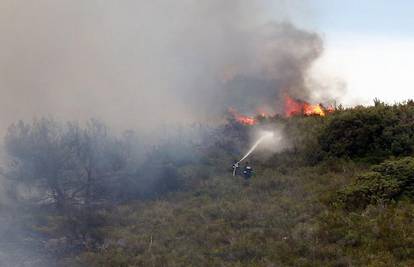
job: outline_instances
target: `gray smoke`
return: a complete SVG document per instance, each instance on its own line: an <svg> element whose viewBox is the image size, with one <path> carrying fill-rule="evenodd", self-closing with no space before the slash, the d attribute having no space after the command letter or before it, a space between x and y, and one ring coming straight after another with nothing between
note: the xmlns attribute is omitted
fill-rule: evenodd
<svg viewBox="0 0 414 267"><path fill-rule="evenodd" d="M247 113L262 107L278 112L281 93L287 91L294 97L307 99L310 94L307 84L307 72L312 63L322 53L322 41L318 35L298 28L291 24L298 7L305 7L302 0L208 0L204 1L196 0L121 0L38 0L34 1L12 0L1 0L0 8L0 136L4 135L8 126L20 119L28 121L35 117L50 116L64 120L86 120L93 117L103 121L116 130L135 129L141 131L152 129L170 129L167 124L177 125L193 122L216 122L223 118L223 114L230 106ZM11 242L0 242L0 265L21 266L47 266L44 262L29 264L24 263L39 258L31 246L14 248ZM1 234L21 231L3 215L0 227ZM4 192L0 185L0 205L15 210L2 196Z"/></svg>
<svg viewBox="0 0 414 267"><path fill-rule="evenodd" d="M82 1L78 0L41 0L37 1L5 0L0 2L0 134L11 123L19 119L30 120L34 117L49 115L65 119L86 119L92 117L100 119L119 129L146 129L168 123L181 123L207 121L215 121L230 105L249 112L260 104L274 107L280 91L287 90L293 92L293 96L304 97L308 95L305 84L306 72L312 62L321 53L322 45L318 35L298 29L288 22L293 7L302 6L302 1L274 1L212 0L206 1L184 0L177 1L159 0L152 1L134 0L115 1L103 0Z"/></svg>
<svg viewBox="0 0 414 267"><path fill-rule="evenodd" d="M247 42L251 42L250 59L242 65L233 67L235 70L225 83L226 107L230 104L245 112L257 111L259 109L280 113L283 108L283 100L285 92L292 97L309 101L311 93L307 83L307 73L314 61L319 57L322 52L322 40L317 34L304 31L296 28L291 23L270 23L259 28L257 31L249 33L246 37Z"/></svg>

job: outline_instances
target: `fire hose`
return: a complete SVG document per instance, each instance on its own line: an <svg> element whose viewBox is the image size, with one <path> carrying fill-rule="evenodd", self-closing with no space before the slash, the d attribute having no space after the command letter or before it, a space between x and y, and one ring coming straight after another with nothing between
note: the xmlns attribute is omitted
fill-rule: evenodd
<svg viewBox="0 0 414 267"><path fill-rule="evenodd" d="M247 158L265 139L270 138L274 136L274 133L272 132L265 132L264 135L259 138L245 155L237 162L233 165L233 175L234 177L236 175L236 171L239 166L239 164Z"/></svg>

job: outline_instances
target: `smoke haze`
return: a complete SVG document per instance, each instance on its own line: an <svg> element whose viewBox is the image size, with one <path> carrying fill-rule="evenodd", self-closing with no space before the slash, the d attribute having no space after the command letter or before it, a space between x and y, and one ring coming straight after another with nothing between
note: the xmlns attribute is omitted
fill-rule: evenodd
<svg viewBox="0 0 414 267"><path fill-rule="evenodd" d="M146 1L140 0L111 1L107 0L39 0L35 1L3 0L0 4L0 133L3 137L9 125L19 120L31 121L34 117L51 116L61 120L77 120L84 121L92 117L104 122L117 131L132 129L145 132L161 129L174 131L174 127L163 126L197 122L201 123L220 122L228 108L232 107L244 113L252 113L263 107L277 113L282 108L278 100L285 91L292 96L306 100L312 97L308 82L308 70L323 51L322 39L317 34L300 29L293 25L295 12L306 5L303 1L279 0L275 1L211 0L206 1L186 0L175 1L163 0ZM11 266L25 266L24 259L44 258L42 254L36 256L32 247L22 248L5 238L0 245L0 265L6 262ZM13 223L12 217L18 218L24 211L11 205L4 196L2 172L0 168L0 204L9 207L7 214L15 210L18 215L2 216L0 234L11 233L9 239L25 240L24 232ZM156 161L153 168L145 178L156 180L158 166ZM170 154L179 160L180 150L173 146L177 142L172 142ZM194 155L185 150L180 153L193 159ZM278 142L271 145L276 149L282 149ZM28 146L24 146L25 150L38 152ZM4 150L0 147L0 163ZM42 262L32 266L48 266Z"/></svg>
<svg viewBox="0 0 414 267"><path fill-rule="evenodd" d="M136 1L128 0L120 2L97 0L88 1L70 0L55 1L51 0L27 1L5 0L0 3L0 69L0 128L3 135L7 126L19 119L29 120L36 116L52 116L65 119L82 119L96 117L119 129L132 128L136 129L149 128L167 123L182 123L198 121L215 121L230 105L248 112L263 104L274 108L276 98L281 90L290 90L294 96L305 98L309 96L305 83L308 68L322 51L322 42L318 35L300 30L288 22L292 5L303 5L302 1L248 1L230 0L196 1L192 0L174 1Z"/></svg>

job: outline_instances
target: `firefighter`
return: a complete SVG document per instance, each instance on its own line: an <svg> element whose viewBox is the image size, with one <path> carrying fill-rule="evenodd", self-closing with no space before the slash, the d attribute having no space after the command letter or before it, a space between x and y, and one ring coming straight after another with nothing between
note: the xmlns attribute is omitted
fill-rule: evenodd
<svg viewBox="0 0 414 267"><path fill-rule="evenodd" d="M249 180L252 176L253 170L252 168L248 163L247 161L246 164L243 170L243 177L247 180Z"/></svg>
<svg viewBox="0 0 414 267"><path fill-rule="evenodd" d="M233 165L233 176L239 175L239 163L237 162L236 161Z"/></svg>

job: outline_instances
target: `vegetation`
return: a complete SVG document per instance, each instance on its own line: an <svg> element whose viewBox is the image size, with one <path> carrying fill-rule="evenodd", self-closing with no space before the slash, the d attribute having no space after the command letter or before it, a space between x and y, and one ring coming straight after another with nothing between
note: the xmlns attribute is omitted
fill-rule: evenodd
<svg viewBox="0 0 414 267"><path fill-rule="evenodd" d="M372 168L372 171L360 175L354 183L345 187L342 191L338 192L338 196L339 202L343 203L348 209L365 208L368 204L390 203L405 197L412 200L414 196L414 158L410 157L397 160L390 160L383 163Z"/></svg>
<svg viewBox="0 0 414 267"><path fill-rule="evenodd" d="M321 117L261 118L260 126L244 126L231 121L216 130L204 129L202 141L188 141L170 140L150 149L141 145L138 137L131 133L119 137L111 135L107 128L94 121L83 127L76 124L62 125L51 120L36 121L31 125L20 123L11 127L6 139L7 152L13 160L4 172L10 185L9 194L29 212L16 223L39 236L33 240L44 240L39 249L48 255L55 266L106 266L111 267L134 266L414 266L414 105L412 101L390 106L377 101L373 107L339 108L327 117ZM283 152L264 156L260 153L253 155L251 162L255 169L255 176L249 181L231 175L231 164L247 147L249 134L253 127L271 128L276 126L283 129L289 145ZM23 189L32 193L20 194ZM40 264L35 262L32 266L45 266Z"/></svg>
<svg viewBox="0 0 414 267"><path fill-rule="evenodd" d="M413 138L414 132L414 102L410 101L403 105L388 106L376 100L375 106L367 108L363 107L357 107L347 111L339 112L334 116L330 117L327 126L319 138L319 142L323 150L330 154L339 157L362 158L379 161L391 156L403 156L412 155L414 148Z"/></svg>

